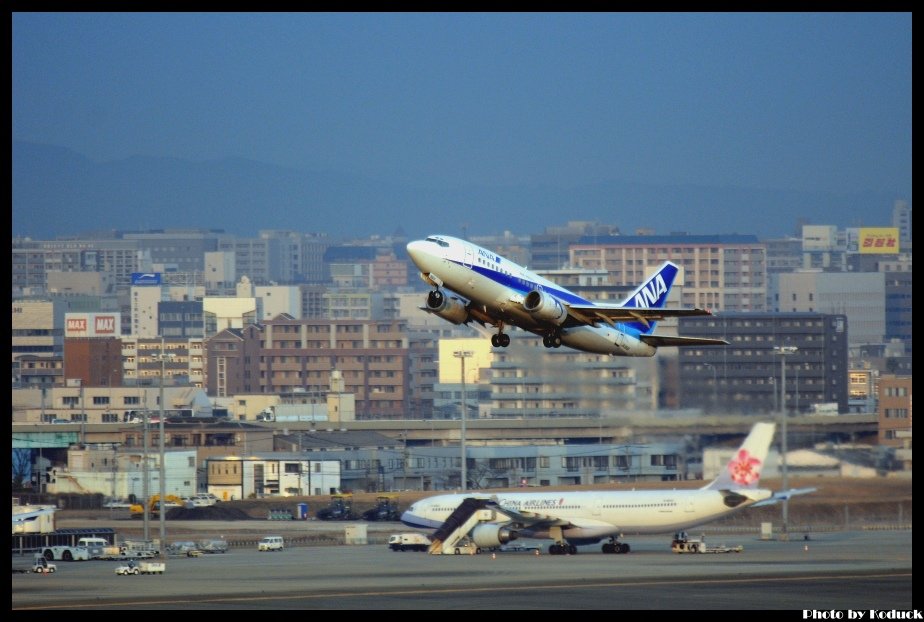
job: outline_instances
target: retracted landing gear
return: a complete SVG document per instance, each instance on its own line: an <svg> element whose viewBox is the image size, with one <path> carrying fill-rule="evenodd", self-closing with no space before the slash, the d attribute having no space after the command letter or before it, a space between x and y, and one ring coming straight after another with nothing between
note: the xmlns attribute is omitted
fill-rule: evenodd
<svg viewBox="0 0 924 622"><path fill-rule="evenodd" d="M619 542L614 538L610 538L609 542L602 545L602 552L605 554L625 554L630 552L630 547L628 544Z"/></svg>

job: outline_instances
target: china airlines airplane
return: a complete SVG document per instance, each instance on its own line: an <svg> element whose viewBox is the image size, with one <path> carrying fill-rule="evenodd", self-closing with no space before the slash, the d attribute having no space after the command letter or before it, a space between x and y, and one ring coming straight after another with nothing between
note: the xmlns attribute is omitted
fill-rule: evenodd
<svg viewBox="0 0 924 622"><path fill-rule="evenodd" d="M407 249L423 280L432 287L423 309L455 324L467 324L473 320L482 326L490 325L498 331L490 337L493 347L508 347L511 338L503 330L511 325L541 336L546 347L554 349L563 345L582 351L623 356L653 356L659 346L699 346L728 345L727 340L658 335L654 331L657 320L670 317L711 315L710 311L698 309L667 309L663 307L679 268L674 263L666 262L619 305L595 304L501 256L464 240L441 235L435 235L408 244Z"/></svg>
<svg viewBox="0 0 924 622"><path fill-rule="evenodd" d="M463 493L433 496L414 503L402 515L401 521L411 527L440 530L465 499L487 500L485 507L495 509L493 521L475 524L467 534L477 546L486 549L497 547L519 537L554 540L548 551L552 554L575 554L577 545L597 543L607 538L601 549L605 553L628 553L630 546L617 540L621 533L655 534L676 532L709 522L746 508L775 503L795 495L813 492L815 488L796 489L775 493L757 486L774 433L775 425L771 423L757 423L721 474L714 481L699 489L673 490L500 492ZM467 518L456 515L449 522L463 523Z"/></svg>

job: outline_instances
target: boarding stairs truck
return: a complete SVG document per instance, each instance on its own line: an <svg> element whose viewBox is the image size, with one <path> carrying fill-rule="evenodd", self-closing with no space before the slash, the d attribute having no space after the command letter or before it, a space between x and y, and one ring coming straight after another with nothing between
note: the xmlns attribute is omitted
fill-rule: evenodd
<svg viewBox="0 0 924 622"><path fill-rule="evenodd" d="M498 524L490 524L497 516L497 510L488 506L492 503L487 499L466 498L433 535L429 550L429 554L479 554L484 549L491 549L516 539L519 535L516 531Z"/></svg>

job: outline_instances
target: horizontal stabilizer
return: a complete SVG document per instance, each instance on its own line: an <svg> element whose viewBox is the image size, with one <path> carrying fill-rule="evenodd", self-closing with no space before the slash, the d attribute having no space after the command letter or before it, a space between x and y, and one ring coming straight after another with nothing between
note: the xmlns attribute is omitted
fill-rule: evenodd
<svg viewBox="0 0 924 622"><path fill-rule="evenodd" d="M767 499L754 504L752 507L757 507L776 504L781 501L789 499L794 496L811 493L818 490L814 486L809 488L791 489L774 493L771 497Z"/></svg>
<svg viewBox="0 0 924 622"><path fill-rule="evenodd" d="M645 343L653 347L672 346L692 346L701 345L705 346L720 345L727 345L730 343L725 340L719 339L688 337L651 335L639 335L639 339Z"/></svg>

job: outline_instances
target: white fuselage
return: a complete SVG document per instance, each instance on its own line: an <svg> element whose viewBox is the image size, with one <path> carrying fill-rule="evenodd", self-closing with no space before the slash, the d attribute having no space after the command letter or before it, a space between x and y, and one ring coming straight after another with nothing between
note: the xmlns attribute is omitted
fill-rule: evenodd
<svg viewBox="0 0 924 622"><path fill-rule="evenodd" d="M501 509L507 508L520 515L558 519L559 524L571 526L563 527L563 536L568 539L603 538L626 532L645 534L667 533L689 528L712 521L772 496L771 491L760 489L748 491L748 499L733 507L726 505L723 491L711 489L691 490L607 491L500 493L491 495L483 493L439 495L416 502L402 515L402 521L409 526L438 529L464 498L470 497L495 500ZM527 523L522 533L539 538L548 537L547 527L533 531ZM509 516L501 516L495 522L508 523L514 520ZM543 520L546 525L555 521Z"/></svg>

